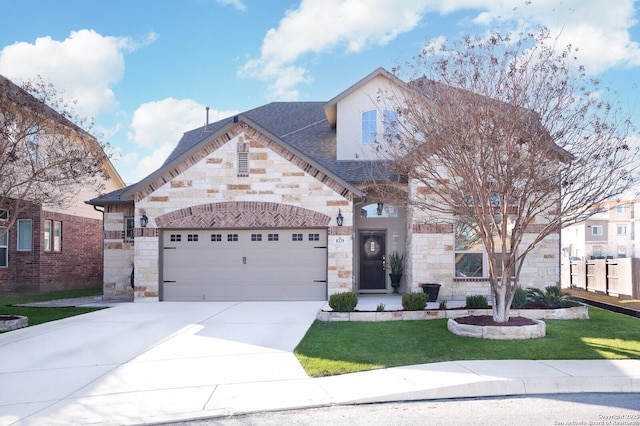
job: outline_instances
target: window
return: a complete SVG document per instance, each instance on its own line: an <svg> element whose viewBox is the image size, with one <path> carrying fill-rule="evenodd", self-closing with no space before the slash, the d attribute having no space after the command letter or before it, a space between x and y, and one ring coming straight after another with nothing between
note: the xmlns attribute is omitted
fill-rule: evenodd
<svg viewBox="0 0 640 426"><path fill-rule="evenodd" d="M597 235L603 235L603 226L601 225L593 225L592 228L592 235L596 236Z"/></svg>
<svg viewBox="0 0 640 426"><path fill-rule="evenodd" d="M370 110L362 113L362 143L370 143L375 142L376 138L377 122L377 115L376 110Z"/></svg>
<svg viewBox="0 0 640 426"><path fill-rule="evenodd" d="M268 234L268 241L279 241L279 234Z"/></svg>
<svg viewBox="0 0 640 426"><path fill-rule="evenodd" d="M618 213L626 213L627 209L627 205L625 204L618 204L616 207L617 214Z"/></svg>
<svg viewBox="0 0 640 426"><path fill-rule="evenodd" d="M181 234L171 234L170 237L170 241L173 242L180 242L181 240Z"/></svg>
<svg viewBox="0 0 640 426"><path fill-rule="evenodd" d="M228 234L227 237L227 241L230 242L237 242L238 240L238 234Z"/></svg>
<svg viewBox="0 0 640 426"><path fill-rule="evenodd" d="M29 218L28 220L18 220L17 224L18 234L17 250L22 251L30 251L32 247L32 222Z"/></svg>
<svg viewBox="0 0 640 426"><path fill-rule="evenodd" d="M53 224L53 250L57 252L61 252L61 244L62 222L58 221L54 221Z"/></svg>
<svg viewBox="0 0 640 426"><path fill-rule="evenodd" d="M603 254L602 253L602 247L596 246L597 247L593 247L593 255L592 253L593 258L602 258Z"/></svg>
<svg viewBox="0 0 640 426"><path fill-rule="evenodd" d="M9 214L8 210L0 209L0 221L5 221L9 219Z"/></svg>
<svg viewBox="0 0 640 426"><path fill-rule="evenodd" d="M455 277L479 278L488 276L488 268L489 258L481 238L471 227L460 222L454 226L455 240ZM502 275L502 267L500 259L502 253L494 253L498 258L498 276ZM514 221L510 217L507 231L510 235L514 225ZM496 246L499 247L499 236L495 234L494 239ZM510 245L510 241L507 241L507 245Z"/></svg>
<svg viewBox="0 0 640 426"><path fill-rule="evenodd" d="M44 223L44 251L51 251L52 247L52 221L50 220L45 220Z"/></svg>
<svg viewBox="0 0 640 426"><path fill-rule="evenodd" d="M39 135L38 133L30 133L25 139L26 145L27 159L33 163L38 163L38 153L40 144Z"/></svg>
<svg viewBox="0 0 640 426"><path fill-rule="evenodd" d="M398 135L398 127L397 112L389 110L383 110L383 133L386 140L391 140Z"/></svg>
<svg viewBox="0 0 640 426"><path fill-rule="evenodd" d="M198 234L188 234L187 237L187 241L190 242L197 242L199 238Z"/></svg>
<svg viewBox="0 0 640 426"><path fill-rule="evenodd" d="M296 233L292 234L292 241L303 241L303 234L299 233Z"/></svg>
<svg viewBox="0 0 640 426"><path fill-rule="evenodd" d="M251 241L258 242L262 241L262 234L251 234Z"/></svg>
<svg viewBox="0 0 640 426"><path fill-rule="evenodd" d="M617 225L617 234L620 235L626 235L627 233L627 229L626 225Z"/></svg>
<svg viewBox="0 0 640 426"><path fill-rule="evenodd" d="M308 240L311 241L319 241L320 239L320 237L318 233L312 233L308 235Z"/></svg>
<svg viewBox="0 0 640 426"><path fill-rule="evenodd" d="M393 218L398 217L398 208L394 205L379 203L372 203L361 208L360 213L362 218Z"/></svg>
<svg viewBox="0 0 640 426"><path fill-rule="evenodd" d="M620 258L625 258L626 256L626 248L624 247L618 247L617 250L617 256Z"/></svg>
<svg viewBox="0 0 640 426"><path fill-rule="evenodd" d="M0 267L4 268L8 267L8 231L4 228L0 228Z"/></svg>
<svg viewBox="0 0 640 426"><path fill-rule="evenodd" d="M211 234L211 241L214 242L221 242L222 240L222 235L220 234Z"/></svg>
<svg viewBox="0 0 640 426"><path fill-rule="evenodd" d="M132 217L128 217L126 218L125 219L125 241L130 241L134 239L135 219Z"/></svg>

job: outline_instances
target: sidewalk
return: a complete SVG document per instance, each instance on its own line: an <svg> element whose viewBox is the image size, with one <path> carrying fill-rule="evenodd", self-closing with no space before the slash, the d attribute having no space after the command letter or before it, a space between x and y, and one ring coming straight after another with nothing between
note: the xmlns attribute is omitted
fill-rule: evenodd
<svg viewBox="0 0 640 426"><path fill-rule="evenodd" d="M521 360L499 361L459 361L399 367L323 378L308 378L292 352L314 319L323 302L163 303L158 304L122 303L101 311L1 334L0 341L0 425L58 425L81 424L120 425L155 423L268 411L348 404L431 399L580 392L640 392L640 360L539 361Z"/></svg>

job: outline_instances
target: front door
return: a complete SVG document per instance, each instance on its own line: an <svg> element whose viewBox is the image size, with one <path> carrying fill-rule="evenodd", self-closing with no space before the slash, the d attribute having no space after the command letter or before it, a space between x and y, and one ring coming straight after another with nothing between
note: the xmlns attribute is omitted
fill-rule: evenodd
<svg viewBox="0 0 640 426"><path fill-rule="evenodd" d="M359 290L386 290L386 260L385 255L386 251L385 244L385 239L386 231L367 231L361 230L359 233L360 257L360 272L359 277L360 283Z"/></svg>

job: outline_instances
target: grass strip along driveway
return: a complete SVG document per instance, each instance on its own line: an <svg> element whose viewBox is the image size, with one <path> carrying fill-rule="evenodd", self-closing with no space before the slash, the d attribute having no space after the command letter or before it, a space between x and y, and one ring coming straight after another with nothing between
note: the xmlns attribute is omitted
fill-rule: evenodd
<svg viewBox="0 0 640 426"><path fill-rule="evenodd" d="M78 290L30 295L13 294L11 295L0 295L0 315L5 316L10 316L15 315L28 317L29 326L40 324L90 312L104 308L74 307L22 307L13 305L69 298L101 295L101 290Z"/></svg>
<svg viewBox="0 0 640 426"><path fill-rule="evenodd" d="M546 336L540 339L507 341L479 339L454 335L448 331L446 319L414 321L366 322L315 322L295 350L295 354L309 376L318 377L398 366L460 360L488 360L521 359L531 360L586 359L640 359L640 319L630 317L596 308L590 307L588 320L546 320Z"/></svg>

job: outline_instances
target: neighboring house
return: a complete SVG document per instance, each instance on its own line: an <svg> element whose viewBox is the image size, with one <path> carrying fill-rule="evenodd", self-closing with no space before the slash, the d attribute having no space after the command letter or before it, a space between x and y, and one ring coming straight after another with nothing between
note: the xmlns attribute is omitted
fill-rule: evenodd
<svg viewBox="0 0 640 426"><path fill-rule="evenodd" d="M637 215L636 211L639 207L638 200L613 200L605 202L600 205L601 211L591 216L586 220L566 227L562 230L562 259L583 260L602 258L622 258L629 257L633 258L640 257L639 247L636 246L635 227Z"/></svg>
<svg viewBox="0 0 640 426"><path fill-rule="evenodd" d="M28 206L17 213L8 209L0 209L0 231L5 231L10 219L16 219L15 224L6 232L0 232L0 292L45 292L81 288L101 288L103 280L103 221L102 212L84 202L87 198L97 196L83 188L79 191L69 188L70 193L75 194L73 201L65 207L45 206L26 201ZM97 144L95 138L47 107L51 126L66 126L72 129L80 144ZM104 181L104 187L110 191L123 187L124 183L110 162L107 161L104 166L110 178ZM20 90L17 86L1 76L1 90ZM46 137L42 137L39 143L46 143Z"/></svg>
<svg viewBox="0 0 640 426"><path fill-rule="evenodd" d="M379 194L366 186L375 168L369 148L387 128L393 113L379 108L375 100L380 87L404 84L383 69L378 69L328 102L279 102L271 103L185 133L175 149L159 169L136 184L87 202L105 209L105 298L132 297L137 301L180 300L326 300L329 294L351 290L361 293L388 293L392 291L385 262L394 251L407 254L401 291L421 291L419 284L429 282L442 283L441 297L463 299L469 294L490 294L486 271L487 257L480 246L456 253L453 224L419 221L421 214L388 193ZM555 234L542 241L528 257L520 278L529 286L559 285L559 234ZM476 261L473 277L456 273L456 259L469 259L471 253ZM418 187L407 185L398 192L407 198Z"/></svg>

